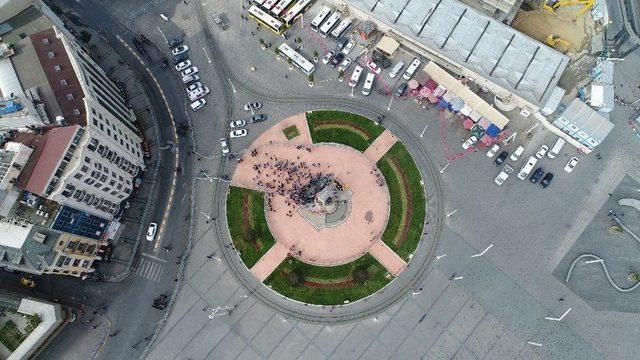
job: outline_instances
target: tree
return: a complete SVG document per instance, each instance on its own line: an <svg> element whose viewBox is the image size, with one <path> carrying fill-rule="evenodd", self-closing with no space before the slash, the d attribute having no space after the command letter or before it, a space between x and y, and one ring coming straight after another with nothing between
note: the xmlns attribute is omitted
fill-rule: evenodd
<svg viewBox="0 0 640 360"><path fill-rule="evenodd" d="M260 38L259 41L260 44L264 46L265 42L263 38Z"/></svg>
<svg viewBox="0 0 640 360"><path fill-rule="evenodd" d="M356 283L361 284L365 283L368 278L369 275L366 267L359 267L355 269L354 269L352 273L353 278Z"/></svg>
<svg viewBox="0 0 640 360"><path fill-rule="evenodd" d="M276 55L280 55L280 50L279 48L275 48L274 51L274 52Z"/></svg>
<svg viewBox="0 0 640 360"><path fill-rule="evenodd" d="M295 269L294 269L290 272L286 274L286 279L290 286L298 286L303 284L305 280L305 275L302 269L297 268Z"/></svg>
<svg viewBox="0 0 640 360"><path fill-rule="evenodd" d="M338 74L339 74L339 76L341 79L344 75L345 71L341 69Z"/></svg>
<svg viewBox="0 0 640 360"><path fill-rule="evenodd" d="M92 36L92 34L84 30L80 32L79 36L79 40L84 43L86 44L87 43L91 40Z"/></svg>
<svg viewBox="0 0 640 360"><path fill-rule="evenodd" d="M292 62L291 58L287 58L287 62L290 66L292 63Z"/></svg>

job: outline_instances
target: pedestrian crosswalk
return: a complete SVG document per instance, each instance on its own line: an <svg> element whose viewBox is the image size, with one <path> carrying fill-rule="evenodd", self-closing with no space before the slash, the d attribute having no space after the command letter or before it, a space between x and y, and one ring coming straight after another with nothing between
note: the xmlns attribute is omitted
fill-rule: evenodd
<svg viewBox="0 0 640 360"><path fill-rule="evenodd" d="M165 266L157 262L147 258L143 257L137 265L135 270L135 274L141 277L155 282L159 282L162 274L164 273Z"/></svg>

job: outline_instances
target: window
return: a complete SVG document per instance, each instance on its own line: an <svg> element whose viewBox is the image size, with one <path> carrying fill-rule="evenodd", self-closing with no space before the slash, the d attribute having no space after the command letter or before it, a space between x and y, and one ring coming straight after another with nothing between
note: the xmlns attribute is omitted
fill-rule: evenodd
<svg viewBox="0 0 640 360"><path fill-rule="evenodd" d="M108 175L104 174L100 177L100 181L104 182L105 180L106 182L107 177L107 176Z"/></svg>
<svg viewBox="0 0 640 360"><path fill-rule="evenodd" d="M117 193L117 191L115 190L111 192L110 195L116 195Z"/></svg>
<svg viewBox="0 0 640 360"><path fill-rule="evenodd" d="M92 119L94 126L98 126L98 123L96 119L94 118Z"/></svg>
<svg viewBox="0 0 640 360"><path fill-rule="evenodd" d="M81 112L78 108L74 108L73 113L76 117L77 116L81 114Z"/></svg>
<svg viewBox="0 0 640 360"><path fill-rule="evenodd" d="M76 173L74 176L75 179L81 179L83 176L83 174L81 173Z"/></svg>
<svg viewBox="0 0 640 360"><path fill-rule="evenodd" d="M68 266L69 264L70 262L71 264L72 258L67 257L64 261L63 266Z"/></svg>
<svg viewBox="0 0 640 360"><path fill-rule="evenodd" d="M61 66L59 65L55 65L54 68L55 72L60 72L61 70Z"/></svg>
<svg viewBox="0 0 640 360"><path fill-rule="evenodd" d="M96 180L89 178L88 178L83 181L89 185L91 185L96 182L94 181Z"/></svg>
<svg viewBox="0 0 640 360"><path fill-rule="evenodd" d="M102 183L98 182L96 182L93 186L96 188L100 188L102 185Z"/></svg>
<svg viewBox="0 0 640 360"><path fill-rule="evenodd" d="M93 115L97 115L97 113L95 109L93 108L91 108L91 111Z"/></svg>
<svg viewBox="0 0 640 360"><path fill-rule="evenodd" d="M85 155L84 160L86 163L90 163L90 158L86 156Z"/></svg>
<svg viewBox="0 0 640 360"><path fill-rule="evenodd" d="M66 96L67 100L72 100L74 99L74 95L71 93L67 93Z"/></svg>
<svg viewBox="0 0 640 360"><path fill-rule="evenodd" d="M89 168L88 166L84 165L83 165L80 171L82 172L86 172Z"/></svg>
<svg viewBox="0 0 640 360"><path fill-rule="evenodd" d="M105 187L102 189L104 192L107 192L111 189L109 187Z"/></svg>
<svg viewBox="0 0 640 360"><path fill-rule="evenodd" d="M73 261L73 265L71 266L77 267L79 264L80 263L80 259L76 259Z"/></svg>
<svg viewBox="0 0 640 360"><path fill-rule="evenodd" d="M62 86L66 86L68 84L66 79L62 79L61 78L60 83Z"/></svg>

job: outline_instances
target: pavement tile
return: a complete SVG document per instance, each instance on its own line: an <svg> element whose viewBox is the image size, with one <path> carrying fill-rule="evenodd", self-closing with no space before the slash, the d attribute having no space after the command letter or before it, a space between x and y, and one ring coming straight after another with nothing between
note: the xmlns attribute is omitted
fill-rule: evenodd
<svg viewBox="0 0 640 360"><path fill-rule="evenodd" d="M413 336L408 336L402 343L395 351L394 357L402 359L418 359L422 357L429 349L425 347L421 339L419 339Z"/></svg>
<svg viewBox="0 0 640 360"><path fill-rule="evenodd" d="M393 351L388 349L388 348L378 341L374 340L366 349L366 350L362 355L360 359L365 360L379 360L390 359L394 353Z"/></svg>
<svg viewBox="0 0 640 360"><path fill-rule="evenodd" d="M523 347L526 342L519 339L511 332L507 330L495 341L491 349L486 357L491 359L502 360L502 359L507 360L514 359Z"/></svg>
<svg viewBox="0 0 640 360"><path fill-rule="evenodd" d="M452 360L478 360L479 358L475 356L472 352L463 345L459 348L457 353L450 359Z"/></svg>
<svg viewBox="0 0 640 360"><path fill-rule="evenodd" d="M394 314L393 319L399 323L403 327L407 330L411 331L415 326L417 322L425 312L420 308L412 301L406 301L402 307Z"/></svg>
<svg viewBox="0 0 640 360"><path fill-rule="evenodd" d="M283 316L275 314L269 321L251 341L254 347L265 356L267 356L278 346L280 342L295 325L293 321L288 320L283 322Z"/></svg>
<svg viewBox="0 0 640 360"><path fill-rule="evenodd" d="M206 315L202 311L200 307L193 307L190 311L185 314L176 325L170 330L170 334L160 339L157 343L158 344L156 349L157 353L167 357L172 358L178 355L183 347L190 342L193 338L205 325L209 320Z"/></svg>
<svg viewBox="0 0 640 360"><path fill-rule="evenodd" d="M435 320L448 325L451 321L461 310L469 297L461 288L452 285L445 290L442 295L430 309L426 316Z"/></svg>
<svg viewBox="0 0 640 360"><path fill-rule="evenodd" d="M239 320L236 320L235 328L238 333L248 339L254 338L255 336L274 315L272 311L257 301Z"/></svg>
<svg viewBox="0 0 640 360"><path fill-rule="evenodd" d="M204 328L197 333L188 344L186 344L180 352L180 357L187 359L204 359L207 355L230 331L230 327L225 322L209 321Z"/></svg>
<svg viewBox="0 0 640 360"><path fill-rule="evenodd" d="M314 340L314 344L326 355L331 354L344 338L351 330L354 326L354 324L340 324L342 325L329 326L325 326L318 334Z"/></svg>
<svg viewBox="0 0 640 360"><path fill-rule="evenodd" d="M504 326L490 314L487 314L469 337L465 341L467 348L471 350L474 354L480 358L483 358L489 351L496 340L505 330Z"/></svg>
<svg viewBox="0 0 640 360"><path fill-rule="evenodd" d="M232 303L227 303L233 294L237 292L241 285L240 286L233 276L230 271L226 271L220 278L215 285L210 287L210 288L203 296L206 301L211 304L215 306L234 305L235 301ZM224 288L224 291L219 290ZM203 289L207 289L204 286Z"/></svg>
<svg viewBox="0 0 640 360"><path fill-rule="evenodd" d="M411 331L402 326L394 319L392 319L377 336L378 341L393 351L398 347L411 332Z"/></svg>
<svg viewBox="0 0 640 360"><path fill-rule="evenodd" d="M415 303L425 311L429 309L447 288L450 282L440 271L431 271L427 277L420 286L423 289L421 294L410 297Z"/></svg>
<svg viewBox="0 0 640 360"><path fill-rule="evenodd" d="M374 340L374 336L362 326L358 325L357 324L331 355L331 358L342 359L357 359L364 351L368 345Z"/></svg>
<svg viewBox="0 0 640 360"><path fill-rule="evenodd" d="M243 338L239 336L234 332L228 332L226 336L222 339L210 353L207 357L208 358L219 360L230 359L234 359L246 348L248 344Z"/></svg>
<svg viewBox="0 0 640 360"><path fill-rule="evenodd" d="M297 323L297 327L308 339L312 339L321 331L322 327L322 325L318 324L309 323L301 321Z"/></svg>
<svg viewBox="0 0 640 360"><path fill-rule="evenodd" d="M280 360L284 360L289 359L293 360L298 358L299 354L308 346L310 342L306 336L302 332L296 328L295 328L290 331L275 349L269 355L269 359Z"/></svg>
<svg viewBox="0 0 640 360"><path fill-rule="evenodd" d="M201 302L204 307L204 304L197 293L193 289L189 284L184 284L180 291L178 298L181 300L176 301L168 318L167 323L163 327L160 337L165 336L167 332L171 331L174 325L193 307L194 307L197 302Z"/></svg>
<svg viewBox="0 0 640 360"><path fill-rule="evenodd" d="M486 313L486 310L479 304L473 300L469 300L453 319L448 327L448 331L459 340L463 341L470 335L477 324L479 324Z"/></svg>
<svg viewBox="0 0 640 360"><path fill-rule="evenodd" d="M521 351L514 359L519 360L540 360L545 359L536 351L538 351L538 347L532 346L527 344Z"/></svg>
<svg viewBox="0 0 640 360"><path fill-rule="evenodd" d="M220 263L216 261L208 261L201 266L193 275L188 278L187 282L201 293L205 293L221 279L221 277L228 273L225 265Z"/></svg>
<svg viewBox="0 0 640 360"><path fill-rule="evenodd" d="M447 359L451 359L458 350L461 345L461 342L446 331L442 333L442 334L434 344L430 350L437 356L441 358Z"/></svg>
<svg viewBox="0 0 640 360"><path fill-rule="evenodd" d="M300 359L309 360L324 360L328 358L328 357L321 352L314 344L309 344L309 345L303 352L299 357Z"/></svg>
<svg viewBox="0 0 640 360"><path fill-rule="evenodd" d="M254 351L251 347L247 346L240 354L236 359L237 360L255 360L262 359L264 358Z"/></svg>

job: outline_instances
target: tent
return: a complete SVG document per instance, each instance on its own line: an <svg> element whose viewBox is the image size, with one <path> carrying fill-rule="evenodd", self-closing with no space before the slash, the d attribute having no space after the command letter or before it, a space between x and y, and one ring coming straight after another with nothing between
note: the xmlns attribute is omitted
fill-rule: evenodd
<svg viewBox="0 0 640 360"><path fill-rule="evenodd" d="M480 139L479 142L486 146L487 146L491 145L494 141L494 138L485 133Z"/></svg>
<svg viewBox="0 0 640 360"><path fill-rule="evenodd" d="M429 102L434 104L438 102L438 98L437 96L433 94L429 94L427 97L427 98Z"/></svg>
<svg viewBox="0 0 640 360"><path fill-rule="evenodd" d="M466 129L470 129L475 125L473 121L469 118L468 117L464 119L463 123L463 127Z"/></svg>
<svg viewBox="0 0 640 360"><path fill-rule="evenodd" d="M449 104L443 99L439 99L437 102L437 105L436 105L438 109L444 109L448 108Z"/></svg>
<svg viewBox="0 0 640 360"><path fill-rule="evenodd" d="M482 116L478 111L474 110L473 109L469 115L469 116L474 122L478 122Z"/></svg>
<svg viewBox="0 0 640 360"><path fill-rule="evenodd" d="M497 137L500 132L500 129L494 124L490 124L488 128L485 130L487 130L487 134L493 138Z"/></svg>
<svg viewBox="0 0 640 360"><path fill-rule="evenodd" d="M408 84L409 89L416 89L421 85L414 79L413 79L409 81Z"/></svg>
<svg viewBox="0 0 640 360"><path fill-rule="evenodd" d="M390 57L392 57L395 52L398 48L399 47L399 43L394 39L388 36L383 36L382 38L377 45L377 50L381 51L381 52Z"/></svg>
<svg viewBox="0 0 640 360"><path fill-rule="evenodd" d="M434 94L435 95L439 97L443 96L446 92L448 90L444 87L440 85L439 84L433 92Z"/></svg>
<svg viewBox="0 0 640 360"><path fill-rule="evenodd" d="M430 79L423 85L430 91L433 92L438 86L438 85L434 80Z"/></svg>
<svg viewBox="0 0 640 360"><path fill-rule="evenodd" d="M477 125L481 126L482 128L486 130L491 124L492 123L485 118L483 116L477 123Z"/></svg>
<svg viewBox="0 0 640 360"><path fill-rule="evenodd" d="M481 126L475 125L473 126L470 133L478 138L480 138L484 135L485 131Z"/></svg>
<svg viewBox="0 0 640 360"><path fill-rule="evenodd" d="M464 106L465 105L464 101L460 98L459 97L455 97L451 100L450 104L451 110L455 112L459 112Z"/></svg>
<svg viewBox="0 0 640 360"><path fill-rule="evenodd" d="M446 101L447 103L451 103L451 102L455 96L452 92L448 91L442 95L442 99Z"/></svg>

